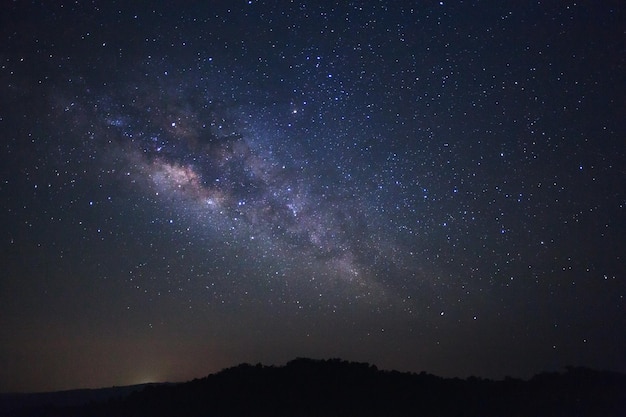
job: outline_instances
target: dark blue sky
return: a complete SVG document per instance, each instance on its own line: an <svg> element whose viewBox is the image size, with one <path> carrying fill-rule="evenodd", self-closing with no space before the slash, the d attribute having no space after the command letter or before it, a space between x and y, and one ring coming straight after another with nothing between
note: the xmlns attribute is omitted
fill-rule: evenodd
<svg viewBox="0 0 626 417"><path fill-rule="evenodd" d="M0 236L2 273L0 284L0 391L32 391L187 380L242 362L281 364L297 356L332 357L371 362L382 368L435 373L442 376L524 377L569 365L626 371L625 259L626 212L626 44L624 7L617 0L584 4L572 2L350 2L339 5L305 0L290 2L102 2L98 5L50 2L17 2L1 7L0 82Z"/></svg>

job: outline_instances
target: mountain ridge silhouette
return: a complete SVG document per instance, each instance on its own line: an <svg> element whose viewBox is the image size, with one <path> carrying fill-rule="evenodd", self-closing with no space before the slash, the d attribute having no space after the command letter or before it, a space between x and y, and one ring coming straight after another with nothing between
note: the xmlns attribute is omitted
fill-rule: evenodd
<svg viewBox="0 0 626 417"><path fill-rule="evenodd" d="M509 378L497 381L475 377L465 379L440 377L423 372L419 373L380 370L374 365L337 359L320 360L304 358L297 358L282 366L253 365L244 363L192 381L174 384L149 384L128 394L79 405L41 405L11 411L10 417L34 417L163 416L191 417L210 416L480 416L626 416L626 375L607 371L598 371L580 367L569 367L563 372L541 373L528 380Z"/></svg>

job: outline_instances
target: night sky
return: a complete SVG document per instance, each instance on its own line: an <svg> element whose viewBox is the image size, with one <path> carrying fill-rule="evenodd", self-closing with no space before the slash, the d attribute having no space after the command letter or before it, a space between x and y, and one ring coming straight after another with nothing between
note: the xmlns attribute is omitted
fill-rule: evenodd
<svg viewBox="0 0 626 417"><path fill-rule="evenodd" d="M626 372L626 12L621 1L427 1L371 1L339 2L297 0L291 1L169 2L137 1L69 2L41 1L4 2L0 9L0 391L34 391L190 380L242 362L280 365L296 357L331 358L370 362L381 368L433 373L442 376L523 377L572 365Z"/></svg>

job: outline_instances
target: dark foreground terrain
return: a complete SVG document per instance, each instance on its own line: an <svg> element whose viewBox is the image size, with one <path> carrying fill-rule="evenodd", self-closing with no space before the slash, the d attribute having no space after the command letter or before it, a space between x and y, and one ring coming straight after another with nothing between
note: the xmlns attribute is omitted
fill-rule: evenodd
<svg viewBox="0 0 626 417"><path fill-rule="evenodd" d="M386 416L593 416L626 416L626 375L579 368L568 368L566 372L540 374L527 381L512 379L494 381L471 377L465 380L442 378L424 373L418 374L382 371L368 364L333 360L297 359L282 367L243 364L204 378L180 384L166 384L45 394L0 395L0 413L13 417L52 416L84 417L125 416L300 416Z"/></svg>

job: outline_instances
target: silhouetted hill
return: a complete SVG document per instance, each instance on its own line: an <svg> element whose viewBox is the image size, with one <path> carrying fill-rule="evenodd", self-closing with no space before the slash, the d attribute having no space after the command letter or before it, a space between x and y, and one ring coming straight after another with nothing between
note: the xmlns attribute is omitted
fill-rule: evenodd
<svg viewBox="0 0 626 417"><path fill-rule="evenodd" d="M569 368L563 373L546 373L538 375L527 381L508 378L501 382L472 377L465 380L442 378L424 373L418 374L382 371L369 364L348 362L336 359L326 360L297 359L281 367L243 364L204 378L180 384L150 385L123 398L77 407L51 407L23 412L21 416L94 416L175 416L179 417L204 416L387 416L595 416L626 416L626 375L579 368Z"/></svg>

